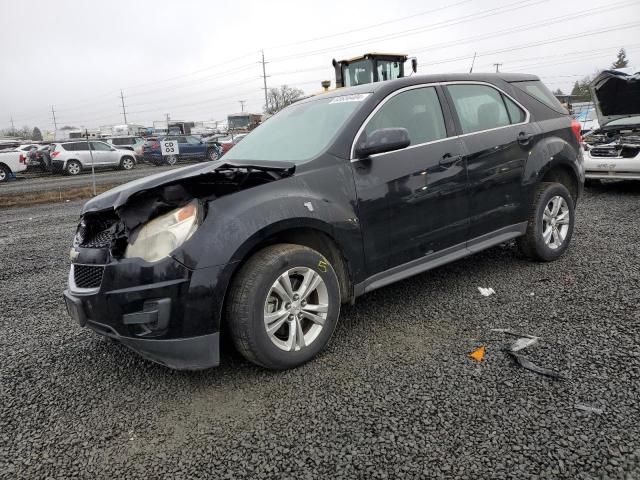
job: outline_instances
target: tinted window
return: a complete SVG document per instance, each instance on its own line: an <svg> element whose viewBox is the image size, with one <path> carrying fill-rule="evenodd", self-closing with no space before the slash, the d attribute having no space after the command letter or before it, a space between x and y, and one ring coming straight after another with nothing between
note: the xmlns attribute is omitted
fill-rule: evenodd
<svg viewBox="0 0 640 480"><path fill-rule="evenodd" d="M131 138L115 138L111 140L111 143L115 145L129 145L132 143Z"/></svg>
<svg viewBox="0 0 640 480"><path fill-rule="evenodd" d="M200 140L199 140L194 137L186 137L187 142L190 144L200 144Z"/></svg>
<svg viewBox="0 0 640 480"><path fill-rule="evenodd" d="M470 133L505 126L510 124L509 118L505 104L502 99L502 95L495 89L491 87L483 85L451 85L447 87L452 98L456 112L460 122L463 133Z"/></svg>
<svg viewBox="0 0 640 480"><path fill-rule="evenodd" d="M364 134L368 136L375 130L383 128L406 128L412 145L419 144L441 139L447 137L443 115L436 91L433 87L428 87L409 90L396 95L390 98L371 119L365 128Z"/></svg>
<svg viewBox="0 0 640 480"><path fill-rule="evenodd" d="M560 113L568 114L568 112L557 99L541 81L526 81L522 82L514 82L512 84L529 95L556 111Z"/></svg>
<svg viewBox="0 0 640 480"><path fill-rule="evenodd" d="M186 138L183 136L179 136L181 137L177 137L177 139L176 139L179 144L182 143L187 143Z"/></svg>
<svg viewBox="0 0 640 480"><path fill-rule="evenodd" d="M64 146L65 150L74 151L84 151L88 150L88 143L86 142L76 142L74 143L65 144Z"/></svg>
<svg viewBox="0 0 640 480"><path fill-rule="evenodd" d="M526 118L526 113L516 104L510 99L504 95L502 96L507 108L511 124L514 124L524 122Z"/></svg>
<svg viewBox="0 0 640 480"><path fill-rule="evenodd" d="M100 142L91 142L92 149L96 151L111 151L111 146L110 148L107 144Z"/></svg>

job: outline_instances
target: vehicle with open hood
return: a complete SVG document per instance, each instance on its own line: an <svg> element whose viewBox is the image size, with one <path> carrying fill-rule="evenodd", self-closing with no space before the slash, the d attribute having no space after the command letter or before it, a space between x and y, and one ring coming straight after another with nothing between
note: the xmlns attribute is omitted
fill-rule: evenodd
<svg viewBox="0 0 640 480"><path fill-rule="evenodd" d="M177 369L198 369L218 365L222 332L227 332L237 349L252 362L271 369L293 368L313 358L327 346L338 321L341 304L350 303L368 292L515 238L522 253L540 262L558 259L569 247L575 220L575 207L584 186L579 126L536 76L519 74L441 74L411 77L335 90L293 103L256 128L221 159L164 172L119 186L85 203L70 253L72 263L64 296L69 314L81 325L120 342L149 359Z"/></svg>
<svg viewBox="0 0 640 480"><path fill-rule="evenodd" d="M590 87L600 127L584 136L585 152L585 173L587 180L614 179L640 180L640 72L633 74L612 70L603 72L595 78Z"/></svg>

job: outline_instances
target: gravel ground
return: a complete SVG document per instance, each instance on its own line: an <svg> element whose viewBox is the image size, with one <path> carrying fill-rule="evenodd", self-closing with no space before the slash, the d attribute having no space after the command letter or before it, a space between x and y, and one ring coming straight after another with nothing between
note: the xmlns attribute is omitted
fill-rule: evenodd
<svg viewBox="0 0 640 480"><path fill-rule="evenodd" d="M92 185L92 178L89 169L76 176L67 176L60 174L43 173L38 171L18 173L15 181L0 184L0 195L33 192L49 190L64 190L71 187L83 187ZM174 166L156 166L140 162L132 171L115 170L110 168L95 169L96 185L124 183L169 169L182 167L196 162L190 161L182 161Z"/></svg>
<svg viewBox="0 0 640 480"><path fill-rule="evenodd" d="M331 346L316 360L293 371L274 373L254 367L232 352L224 354L222 367L196 373L172 372L72 324L66 315L61 296L68 268L67 254L80 203L4 211L0 220L0 285L3 303L0 313L0 478L297 478L499 478L640 479L640 326L638 302L640 298L640 184L612 184L590 189L579 208L573 246L565 257L552 264L534 264L519 258L512 245L499 247L366 295L353 307L345 308ZM567 379L554 381L516 366L501 349L514 339L490 329L507 328L542 337L540 344L523 351L538 364L561 371ZM480 344L488 347L485 361L476 364L466 355ZM484 298L478 293L477 286L493 287L497 294Z"/></svg>

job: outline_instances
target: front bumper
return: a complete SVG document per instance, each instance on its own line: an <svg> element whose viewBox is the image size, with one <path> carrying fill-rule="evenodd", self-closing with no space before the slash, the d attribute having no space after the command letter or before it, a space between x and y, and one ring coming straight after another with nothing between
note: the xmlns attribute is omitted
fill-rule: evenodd
<svg viewBox="0 0 640 480"><path fill-rule="evenodd" d="M139 259L126 259L119 261L89 263L85 254L83 263L73 263L69 275L69 288L64 291L64 298L69 315L81 326L86 326L101 335L109 337L130 348L146 358L174 369L196 370L219 365L219 332L220 316L223 293L218 294L217 282L221 269L217 267L191 270L172 258L168 258L154 263L149 263ZM95 256L91 260L101 260Z"/></svg>
<svg viewBox="0 0 640 480"><path fill-rule="evenodd" d="M640 157L627 158L611 157L592 157L589 152L585 152L584 158L585 170L585 177L588 179L617 179L640 180Z"/></svg>

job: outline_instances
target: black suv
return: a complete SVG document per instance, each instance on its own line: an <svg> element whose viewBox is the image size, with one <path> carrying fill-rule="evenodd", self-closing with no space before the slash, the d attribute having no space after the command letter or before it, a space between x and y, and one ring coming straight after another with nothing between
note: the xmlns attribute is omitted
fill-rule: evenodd
<svg viewBox="0 0 640 480"><path fill-rule="evenodd" d="M338 321L340 305L370 291L515 238L522 252L536 261L551 261L562 255L568 247L574 226L574 208L582 192L584 179L579 127L536 76L507 74L444 74L406 78L333 91L294 103L264 123L226 154L223 159L183 168L120 186L89 201L84 207L71 252L72 265L65 297L69 313L82 325L125 344L147 358L177 369L196 369L218 365L221 330L229 333L239 351L250 361L275 370L294 367L311 359L327 345Z"/></svg>

